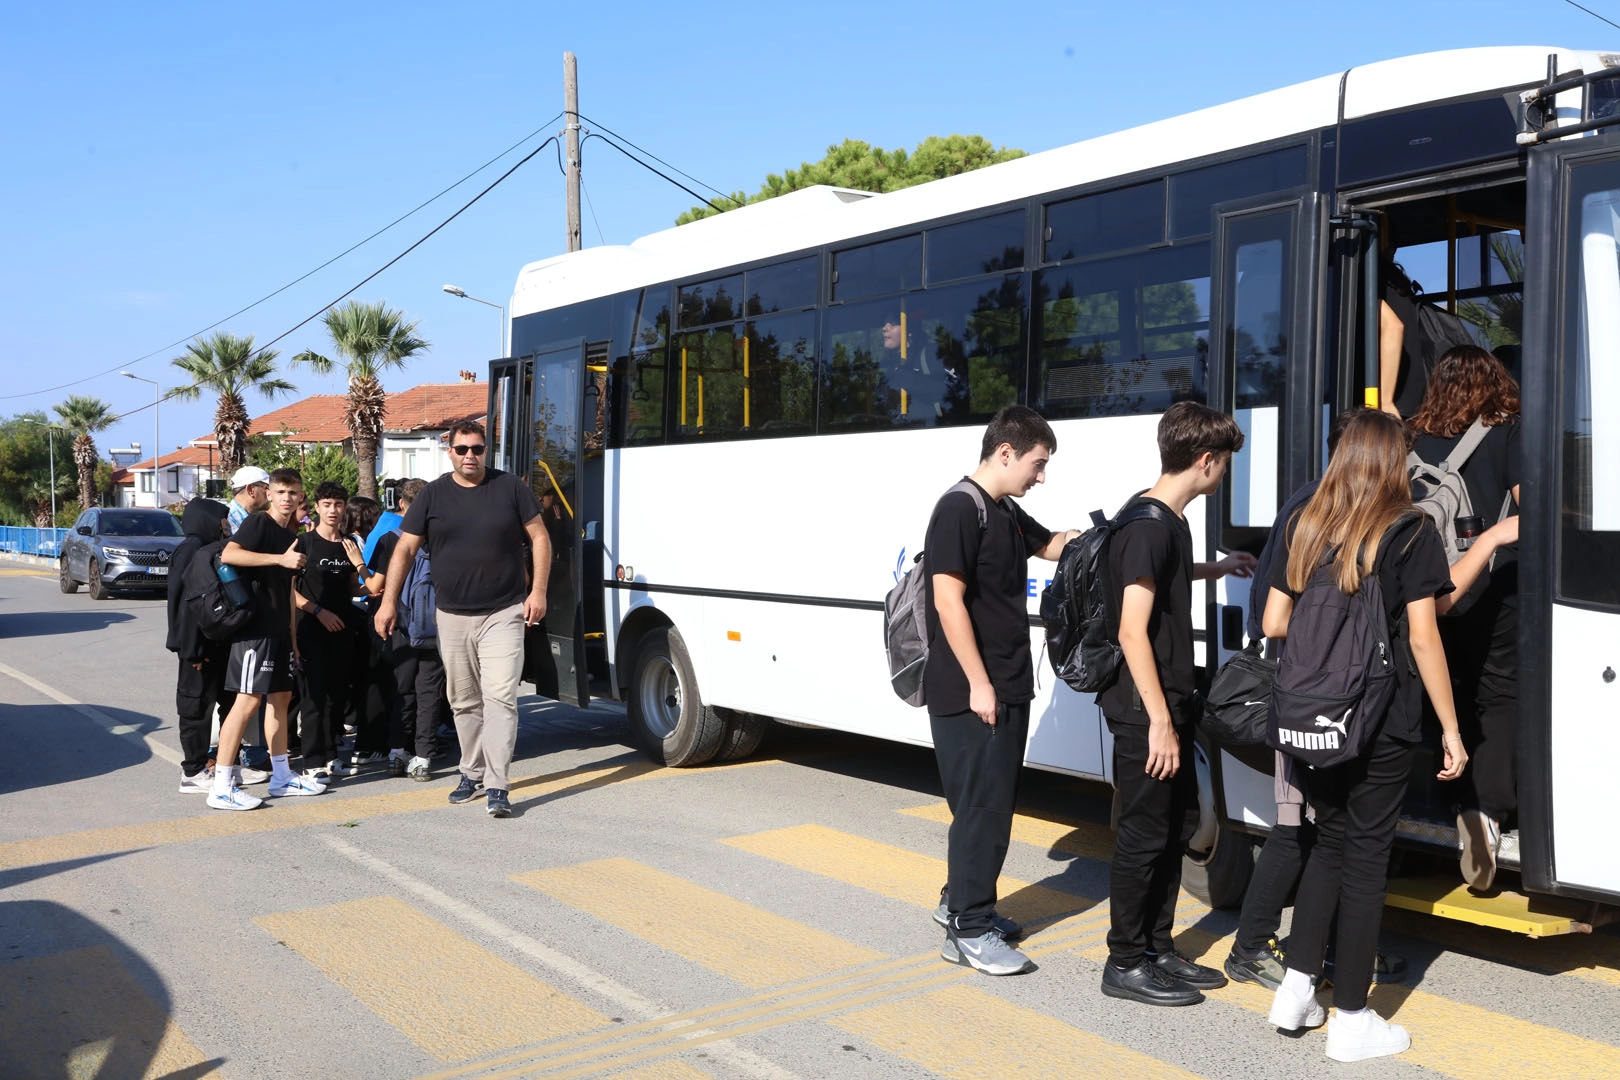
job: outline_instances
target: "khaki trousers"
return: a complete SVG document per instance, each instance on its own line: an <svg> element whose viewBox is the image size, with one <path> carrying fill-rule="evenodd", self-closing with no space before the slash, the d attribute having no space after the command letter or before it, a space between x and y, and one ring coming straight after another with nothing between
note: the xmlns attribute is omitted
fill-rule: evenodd
<svg viewBox="0 0 1620 1080"><path fill-rule="evenodd" d="M460 615L437 611L438 644L446 676L447 692L462 750L460 772L491 790L510 791L508 774L517 736L517 695L524 655L524 623L521 603L484 615Z"/></svg>

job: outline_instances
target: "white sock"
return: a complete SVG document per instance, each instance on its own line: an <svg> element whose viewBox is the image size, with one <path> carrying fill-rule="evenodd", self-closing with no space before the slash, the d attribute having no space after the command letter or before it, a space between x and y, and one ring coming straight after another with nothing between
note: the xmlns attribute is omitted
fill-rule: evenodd
<svg viewBox="0 0 1620 1080"><path fill-rule="evenodd" d="M292 773L289 766L287 754L271 755L272 772L273 778L277 780L285 780L291 777Z"/></svg>
<svg viewBox="0 0 1620 1080"><path fill-rule="evenodd" d="M1341 1025L1359 1029L1367 1027L1370 1023L1373 1014L1366 1006L1357 1010L1336 1009L1335 1022Z"/></svg>
<svg viewBox="0 0 1620 1080"><path fill-rule="evenodd" d="M406 758L409 756L404 748L392 748L389 753L391 758Z"/></svg>
<svg viewBox="0 0 1620 1080"><path fill-rule="evenodd" d="M216 766L212 782L211 793L223 796L228 795L232 787L236 785L232 768Z"/></svg>
<svg viewBox="0 0 1620 1080"><path fill-rule="evenodd" d="M1313 990L1311 977L1303 972L1288 967L1280 987L1287 991L1298 1000L1307 1001L1313 996Z"/></svg>

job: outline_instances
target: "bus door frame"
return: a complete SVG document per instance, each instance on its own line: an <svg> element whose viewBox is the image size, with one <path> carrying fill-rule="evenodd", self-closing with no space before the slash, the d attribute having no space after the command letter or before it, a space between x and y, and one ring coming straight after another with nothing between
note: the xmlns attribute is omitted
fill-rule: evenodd
<svg viewBox="0 0 1620 1080"><path fill-rule="evenodd" d="M520 437L526 417L528 400L524 361L514 358L502 358L491 363L486 423L491 459L488 466L526 478L526 468L520 466L516 459L518 447L526 444L526 439Z"/></svg>

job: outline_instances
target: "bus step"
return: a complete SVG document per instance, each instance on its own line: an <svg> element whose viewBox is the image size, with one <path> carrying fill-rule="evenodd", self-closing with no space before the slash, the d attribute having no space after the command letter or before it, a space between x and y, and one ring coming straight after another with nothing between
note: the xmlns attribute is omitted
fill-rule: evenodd
<svg viewBox="0 0 1620 1080"><path fill-rule="evenodd" d="M1536 938L1566 934L1592 932L1592 905L1569 899L1504 891L1490 896L1476 896L1454 876L1436 876L1396 878L1388 882L1387 906L1527 935Z"/></svg>

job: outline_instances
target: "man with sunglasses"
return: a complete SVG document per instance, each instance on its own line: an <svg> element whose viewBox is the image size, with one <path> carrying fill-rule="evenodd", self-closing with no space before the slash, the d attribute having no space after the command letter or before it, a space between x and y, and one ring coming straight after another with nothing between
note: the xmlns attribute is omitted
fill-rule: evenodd
<svg viewBox="0 0 1620 1080"><path fill-rule="evenodd" d="M373 621L378 635L388 641L397 623L399 595L416 553L425 545L430 558L437 605L438 643L462 754L460 783L448 798L452 804L466 803L485 791L488 814L499 819L510 815L508 772L516 743L518 685L523 664L525 626L538 623L546 613L546 592L552 553L538 498L518 477L486 467L486 437L483 425L469 421L456 424L450 432L451 472L427 484L407 510L385 579L384 596ZM526 539L532 550L532 584L527 583L522 555Z"/></svg>

